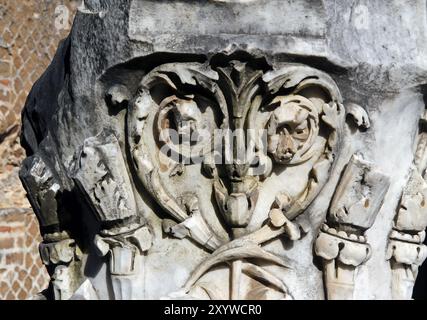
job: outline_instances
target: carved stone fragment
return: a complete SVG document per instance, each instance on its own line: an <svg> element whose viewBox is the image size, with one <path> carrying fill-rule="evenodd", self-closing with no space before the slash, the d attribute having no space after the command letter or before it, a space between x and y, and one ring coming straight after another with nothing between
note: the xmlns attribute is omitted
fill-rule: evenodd
<svg viewBox="0 0 427 320"><path fill-rule="evenodd" d="M409 178L407 184L403 190L402 194L393 223L393 228L389 236L389 242L387 250L387 258L390 262L392 273L392 299L405 300L411 299L413 289L418 272L419 267L427 257L427 246L423 244L425 237L425 230L427 226L427 209L426 205L427 195L427 182L425 181L426 159L426 133L424 127L426 119L426 111L420 119L420 131L418 137L418 142L413 165L410 170Z"/></svg>
<svg viewBox="0 0 427 320"><path fill-rule="evenodd" d="M61 199L64 189L61 185L61 181L53 174L52 170L44 160L39 156L34 156L26 159L20 172L20 177L23 184L27 191L28 197L37 215L39 220L44 241L39 245L40 255L43 263L47 266L51 279L53 292L51 293L56 300L65 300L69 299L80 285L83 280L83 276L81 270L80 271L82 254L74 239L71 239L68 231L63 227L67 227L68 213L66 209L61 207Z"/></svg>
<svg viewBox="0 0 427 320"><path fill-rule="evenodd" d="M423 58L427 53L422 44L426 31L425 2L410 7L399 2L378 2L349 5L330 0L321 1L297 0L206 1L88 0L81 4L69 37L61 46L51 66L35 86L24 109L22 142L28 154L20 175L45 237L39 249L52 276L53 299L354 299L409 298L419 266L425 258L424 235L427 220L424 208L427 135L418 117L423 110L427 73ZM412 148L417 144L414 161Z"/></svg>
<svg viewBox="0 0 427 320"><path fill-rule="evenodd" d="M74 174L74 179L86 196L103 228L94 240L98 253L101 257L109 254L111 279L114 293L116 299L133 299L133 276L137 271L137 256L141 255L151 247L152 238L149 229L143 225L141 217L136 206L133 190L119 144L114 135L103 132L97 136L86 140L78 157Z"/></svg>
<svg viewBox="0 0 427 320"><path fill-rule="evenodd" d="M370 163L364 160L359 155L353 155L343 173L333 197L326 220L326 223L322 225L321 230L315 242L315 252L323 261L325 289L327 293L327 298L331 300L340 299L353 299L356 273L358 267L367 261L371 255L371 248L364 235L365 231L370 228L373 224L389 187L389 178L379 171Z"/></svg>

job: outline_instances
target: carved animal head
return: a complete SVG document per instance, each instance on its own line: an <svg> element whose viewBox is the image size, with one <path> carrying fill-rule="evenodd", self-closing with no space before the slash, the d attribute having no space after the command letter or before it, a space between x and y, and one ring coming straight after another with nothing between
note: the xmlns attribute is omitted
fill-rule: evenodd
<svg viewBox="0 0 427 320"><path fill-rule="evenodd" d="M289 163L294 158L297 153L301 155L311 147L314 127L313 126L315 116L313 112L315 108L311 101L301 96L296 95L287 97L281 96L277 97L272 101L272 105L279 105L272 114L268 123L268 151L278 163L285 164Z"/></svg>
<svg viewBox="0 0 427 320"><path fill-rule="evenodd" d="M202 114L195 101L179 99L174 102L174 106L173 111L176 128L179 135L184 135L190 137L192 133L197 132L201 128L203 121Z"/></svg>

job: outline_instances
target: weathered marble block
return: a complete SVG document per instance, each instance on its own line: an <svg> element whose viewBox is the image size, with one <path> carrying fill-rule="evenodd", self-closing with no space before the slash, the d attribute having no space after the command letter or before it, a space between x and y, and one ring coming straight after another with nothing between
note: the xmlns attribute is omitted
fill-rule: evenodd
<svg viewBox="0 0 427 320"><path fill-rule="evenodd" d="M62 42L52 63L30 93L23 114L22 142L28 157L21 170L21 178L40 223L43 240L39 250L51 276L51 285L44 295L53 299L411 299L418 268L426 258L425 229L427 224L426 183L427 152L426 107L427 70L427 1L376 1L183 0L84 0L78 11L69 37Z"/></svg>

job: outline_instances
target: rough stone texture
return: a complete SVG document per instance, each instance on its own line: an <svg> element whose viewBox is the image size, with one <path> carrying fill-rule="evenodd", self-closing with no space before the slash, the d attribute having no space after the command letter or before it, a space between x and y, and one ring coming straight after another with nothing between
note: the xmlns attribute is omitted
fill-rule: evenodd
<svg viewBox="0 0 427 320"><path fill-rule="evenodd" d="M0 0L0 191L0 210L7 210L14 218L14 223L27 222L31 221L32 229L37 224L28 212L29 205L18 177L19 166L25 157L25 151L20 147L19 137L21 118L21 112L28 94L33 84L40 76L51 61L60 40L66 36L70 29L73 15L77 2L57 0L53 1L18 1ZM26 268L22 261L14 261L10 255L6 262L4 258L0 263L0 269L9 271L2 272L0 278L0 299L19 298L26 298L45 288L47 275L39 259L35 264L41 270L36 272ZM40 240L38 226L35 230L31 229L33 233L28 233L27 227L19 234L15 230L16 236L26 240L28 244L21 247L22 241L15 241L9 249L18 251L27 252L31 248L33 256L37 258L38 252L37 244ZM1 215L0 224L6 226L3 220L7 216ZM44 276L44 280L38 279L37 272ZM27 286L29 281L34 281L34 287ZM67 13L63 11L66 5L71 10ZM17 292L15 288L14 281L19 284ZM12 274L14 267L18 270L16 274ZM64 17L68 17L66 21L61 21ZM24 289L20 290L21 282ZM1 234L7 238L8 234ZM20 268L27 270L23 272Z"/></svg>
<svg viewBox="0 0 427 320"><path fill-rule="evenodd" d="M427 79L427 1L370 1L356 0L338 1L213 0L207 1L89 0L79 10L69 37L60 47L51 65L29 94L23 119L23 143L28 155L19 174L42 227L44 252L43 259L51 274L54 299L65 299L85 296L102 299L214 298L235 299L410 299L419 265L426 259L425 233L426 167L425 99ZM229 163L214 163L214 143L201 139L190 146L204 146L202 163L175 161L161 151L166 144L186 158L197 154L188 144L173 141L172 128L184 140L193 132L210 137L217 128L243 129L247 136L250 129L266 129L267 141L250 144L236 138L232 149L234 157L242 148L249 147L251 160L235 158Z"/></svg>
<svg viewBox="0 0 427 320"><path fill-rule="evenodd" d="M70 28L59 29L55 28L55 21L59 16L59 11L55 12L59 5L68 5L70 9L69 18L71 22L73 6L71 1L22 1L16 2L5 0L0 0L0 7L0 188L2 192L0 196L0 208L15 208L29 207L25 195L18 178L19 165L24 157L24 153L19 143L20 115L27 96L33 84L40 76L51 61L60 40L68 34Z"/></svg>

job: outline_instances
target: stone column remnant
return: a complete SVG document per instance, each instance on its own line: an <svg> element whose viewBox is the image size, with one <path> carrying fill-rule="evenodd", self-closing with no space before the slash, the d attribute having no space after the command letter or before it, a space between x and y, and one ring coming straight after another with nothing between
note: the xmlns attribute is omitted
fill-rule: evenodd
<svg viewBox="0 0 427 320"><path fill-rule="evenodd" d="M23 112L22 142L28 157L21 168L21 178L40 223L43 240L39 251L51 275L51 284L44 294L53 299L296 299L411 298L416 272L425 257L424 232L427 223L424 205L426 159L424 127L418 125L425 108L425 89L427 82L426 2L417 0L410 6L402 2L319 1L299 0L206 1L86 0L80 6L68 38L61 43L51 65L32 89Z"/></svg>

